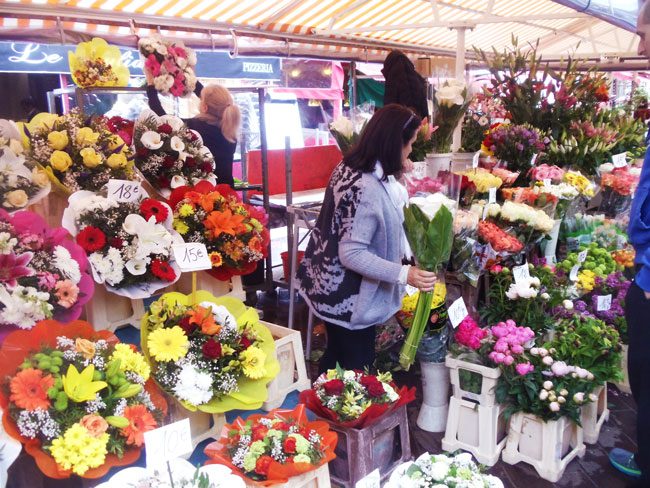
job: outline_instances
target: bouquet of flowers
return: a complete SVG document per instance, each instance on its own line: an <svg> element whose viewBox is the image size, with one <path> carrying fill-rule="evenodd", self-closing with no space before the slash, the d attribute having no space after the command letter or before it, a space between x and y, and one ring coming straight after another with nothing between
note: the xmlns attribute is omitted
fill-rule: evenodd
<svg viewBox="0 0 650 488"><path fill-rule="evenodd" d="M85 191L74 193L69 199L69 205L64 212L62 225L74 236L77 242L87 254L95 281L100 284L105 284L108 290L119 295L134 298L147 298L157 290L173 283L180 277L180 270L172 256L172 245L184 242L172 228L172 212L166 204L147 197L139 202L116 202L100 195Z"/></svg>
<svg viewBox="0 0 650 488"><path fill-rule="evenodd" d="M0 403L4 410L3 423L8 434L22 442L27 452L34 457L38 466L47 476L60 479L75 474L89 478L101 478L111 467L131 464L139 458L144 442L144 433L157 427L166 413L166 404L148 379L150 371L144 357L127 344L121 344L110 331L95 332L90 323L78 321L65 325L50 320L41 322L29 331L15 331L7 337L0 350L0 375L3 379L0 391Z"/></svg>
<svg viewBox="0 0 650 488"><path fill-rule="evenodd" d="M194 185L204 179L216 185L216 177L213 172L215 165L213 157L209 150L204 146L201 136L195 131L188 129L180 118L167 115L159 117L151 110L144 110L136 120L133 138L136 152L135 161L136 165L145 177L163 197L168 198L173 189L190 184Z"/></svg>
<svg viewBox="0 0 650 488"><path fill-rule="evenodd" d="M408 158L414 161L424 161L427 154L432 152L433 148L433 143L431 138L436 129L429 123L427 118L424 118L417 132L415 140L412 145L412 150Z"/></svg>
<svg viewBox="0 0 650 488"><path fill-rule="evenodd" d="M0 209L0 325L5 326L10 325L25 329L31 328L40 320L53 318L62 322L67 322L77 319L81 313L83 305L91 298L93 291L93 282L90 276L86 256L82 249L71 240L67 232L62 229L51 229L40 216L30 212L21 211L11 215Z"/></svg>
<svg viewBox="0 0 650 488"><path fill-rule="evenodd" d="M105 87L128 86L130 74L128 68L123 64L119 47L109 45L104 39L94 37L91 41L78 43L74 53L69 51L68 56L70 71L74 83L82 88L95 87Z"/></svg>
<svg viewBox="0 0 650 488"><path fill-rule="evenodd" d="M328 423L320 421L308 421L304 405L298 404L294 410L275 410L265 415L256 414L249 416L247 420L238 418L231 424L223 427L221 439L206 446L205 453L210 459L208 463L224 464L244 478L246 482L258 486L271 486L286 483L290 478L315 469L335 458L334 450L337 443L337 434L329 430Z"/></svg>
<svg viewBox="0 0 650 488"><path fill-rule="evenodd" d="M216 298L204 291L198 291L193 297L175 293L168 293L152 304L149 311L142 319L141 340L143 351L152 367L153 377L164 390L180 401L185 408L192 411L199 410L210 413L220 413L234 409L258 409L267 398L266 385L279 373L279 364L275 357L275 343L269 331L260 322L255 310L247 307L239 300L229 297Z"/></svg>
<svg viewBox="0 0 650 488"><path fill-rule="evenodd" d="M495 203L487 205L487 211L484 211L486 217L492 219L502 228L508 229L508 233L514 234L520 242L525 245L535 243L551 231L554 225L554 221L542 210L536 209L523 203L517 203L508 200L501 205Z"/></svg>
<svg viewBox="0 0 650 488"><path fill-rule="evenodd" d="M582 197L591 198L595 195L595 191L594 184L590 180L578 171L570 170L565 173L563 177L563 181L576 188Z"/></svg>
<svg viewBox="0 0 650 488"><path fill-rule="evenodd" d="M39 201L49 193L51 186L47 175L32 163L25 160L24 149L21 141L22 137L15 123L8 120L0 120L0 203L3 208L11 212L22 209Z"/></svg>
<svg viewBox="0 0 650 488"><path fill-rule="evenodd" d="M478 283L478 279L481 274L481 264L478 258L479 251L481 246L478 242L478 233L479 215L473 212L466 210L459 210L455 213L453 226L454 238L451 256L450 269L456 272L459 279L468 279L473 285Z"/></svg>
<svg viewBox="0 0 650 488"><path fill-rule="evenodd" d="M584 262L578 263L580 252L576 251L569 253L566 259L558 264L558 269L567 274L569 274L576 265L580 264L580 267L577 278L577 285L579 290L582 294L591 292L595 285L595 279L599 277L604 279L609 275L617 271L622 271L622 267L616 262L608 251L600 246L596 243L592 243L587 246L581 246L581 251L587 250L587 255Z"/></svg>
<svg viewBox="0 0 650 488"><path fill-rule="evenodd" d="M416 290L412 294L407 288L407 292L402 300L402 305L400 310L396 315L398 323L405 329L409 329L413 324L413 320L420 295L420 291ZM434 286L433 297L431 303L431 311L436 310L438 319L435 322L441 321L446 323L447 318L445 302L446 296L446 285L439 281Z"/></svg>
<svg viewBox="0 0 650 488"><path fill-rule="evenodd" d="M304 403L308 409L320 417L345 427L360 429L371 425L388 412L408 403L415 398L415 388L410 389L403 387L398 391L389 372L373 375L365 374L359 371L345 371L337 365L336 369L329 370L321 375L314 381L312 389L305 390L300 393L300 403Z"/></svg>
<svg viewBox="0 0 650 488"><path fill-rule="evenodd" d="M109 131L104 118L97 117L86 120L77 108L67 114L60 116L45 114L41 117L37 116L25 127L30 143L28 157L44 170L54 185L66 195L79 190L99 191L111 179L134 180L132 156L130 149L121 138Z"/></svg>
<svg viewBox="0 0 650 488"><path fill-rule="evenodd" d="M433 100L433 108L432 125L438 128L431 134L431 139L433 143L433 151L437 153L445 153L450 151L453 133L456 127L465 114L469 105L471 98L469 95L467 87L464 82L452 79L444 82L442 86L436 89Z"/></svg>
<svg viewBox="0 0 650 488"><path fill-rule="evenodd" d="M496 253L503 253L516 254L521 252L524 248L524 244L516 237L512 235L495 223L487 220L483 220L478 223L478 234L480 238L484 243L489 245Z"/></svg>
<svg viewBox="0 0 650 488"><path fill-rule="evenodd" d="M482 145L486 148L488 154L492 155L507 165L507 168L512 171L520 172L522 179L526 175L531 168L533 156L545 150L549 140L537 129L528 125L499 124L488 131Z"/></svg>
<svg viewBox="0 0 650 488"><path fill-rule="evenodd" d="M558 183L562 182L565 174L565 170L555 165L542 164L534 167L529 171L529 176L532 181L538 181L543 182L546 180L550 180L551 183Z"/></svg>
<svg viewBox="0 0 650 488"><path fill-rule="evenodd" d="M234 275L244 275L254 271L257 263L267 255L270 238L269 231L264 226L268 220L266 214L257 207L243 203L237 193L227 185L219 185L215 186L208 182L200 182L195 187L184 186L174 190L168 200L173 211L174 220L173 225L175 230L189 242L204 242L214 267L208 272L218 279L227 280Z"/></svg>
<svg viewBox="0 0 650 488"><path fill-rule="evenodd" d="M501 193L504 199L512 202L525 204L536 209L543 210L548 216L553 217L555 214L557 205L559 201L559 196L562 190L558 188L553 189L551 185L542 186L536 185L533 187L516 187L503 189ZM568 194L578 195L575 189L567 184L563 189Z"/></svg>
<svg viewBox="0 0 650 488"><path fill-rule="evenodd" d="M640 174L640 169L626 166L621 168L614 168L610 171L601 173L602 201L599 210L609 217L615 217L625 212L630 208L633 195L639 182ZM604 165L600 165L602 170Z"/></svg>
<svg viewBox="0 0 650 488"><path fill-rule="evenodd" d="M476 193L484 194L488 193L491 188L499 188L503 185L503 180L497 176L495 176L492 172L482 168L475 169L468 169L460 173L465 178L474 185Z"/></svg>
<svg viewBox="0 0 650 488"><path fill-rule="evenodd" d="M195 68L197 61L196 53L181 42L176 41L172 42L166 41L158 37L139 39L138 46L140 53L144 59L145 67L150 71L154 78L154 85L156 90L164 94L170 94L177 97L187 97L194 92L197 80L195 73Z"/></svg>
<svg viewBox="0 0 650 488"><path fill-rule="evenodd" d="M481 468L473 461L471 453L461 453L454 456L449 455L432 455L428 453L424 453L414 461L410 461L400 465L393 471L385 488L426 488L461 487L504 488L501 480L491 475L483 474Z"/></svg>

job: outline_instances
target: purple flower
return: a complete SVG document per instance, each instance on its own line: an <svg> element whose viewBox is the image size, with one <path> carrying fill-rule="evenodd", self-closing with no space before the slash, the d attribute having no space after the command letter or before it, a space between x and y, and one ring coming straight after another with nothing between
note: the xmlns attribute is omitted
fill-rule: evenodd
<svg viewBox="0 0 650 488"><path fill-rule="evenodd" d="M519 143L518 143L514 146L516 146L517 150L522 151L523 151L524 148L523 144Z"/></svg>
<svg viewBox="0 0 650 488"><path fill-rule="evenodd" d="M28 276L32 276L34 273L33 269L32 269L27 266L33 257L33 253L28 252L17 255L14 253L0 255L0 283L6 283L11 289L17 285L17 279Z"/></svg>
<svg viewBox="0 0 650 488"><path fill-rule="evenodd" d="M574 308L576 311L583 312L587 310L587 306L585 302L581 300L578 300L574 302Z"/></svg>

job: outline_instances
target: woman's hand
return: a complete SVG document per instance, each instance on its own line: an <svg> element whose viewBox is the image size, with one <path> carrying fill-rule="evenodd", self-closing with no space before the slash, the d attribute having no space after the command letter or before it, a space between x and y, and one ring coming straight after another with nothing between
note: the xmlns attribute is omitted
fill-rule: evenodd
<svg viewBox="0 0 650 488"><path fill-rule="evenodd" d="M409 269L407 277L407 283L425 292L432 291L437 281L437 277L436 273L423 270L418 268L412 265Z"/></svg>

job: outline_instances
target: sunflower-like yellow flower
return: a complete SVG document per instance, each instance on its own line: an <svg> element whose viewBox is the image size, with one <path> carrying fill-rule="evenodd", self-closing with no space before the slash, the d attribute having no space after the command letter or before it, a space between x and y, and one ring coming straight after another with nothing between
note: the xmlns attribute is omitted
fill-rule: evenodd
<svg viewBox="0 0 650 488"><path fill-rule="evenodd" d="M173 222L173 227L179 234L184 235L189 231L189 228L187 224L181 220L177 219L176 218Z"/></svg>
<svg viewBox="0 0 650 488"><path fill-rule="evenodd" d="M120 370L124 372L131 371L142 377L145 381L149 378L151 370L149 365L143 355L133 350L130 345L121 343L116 345L113 353L110 358L110 360L120 360Z"/></svg>
<svg viewBox="0 0 650 488"><path fill-rule="evenodd" d="M185 356L189 345L189 341L185 333L182 328L178 326L168 328L162 328L152 331L149 335L147 343L150 353L156 361L161 362L177 361Z"/></svg>
<svg viewBox="0 0 650 488"><path fill-rule="evenodd" d="M71 470L76 474L81 475L85 474L88 469L96 468L104 464L107 451L107 446L109 439L109 434L105 433L95 437L81 424L77 423L67 429L63 435L53 440L50 451L54 459L58 466L65 470Z"/></svg>
<svg viewBox="0 0 650 488"><path fill-rule="evenodd" d="M191 204L185 203L184 202L179 209L179 215L182 217L188 217L194 214L194 208Z"/></svg>
<svg viewBox="0 0 650 488"><path fill-rule="evenodd" d="M252 346L243 351L240 355L240 360L242 364L243 372L246 376L252 379L259 379L265 376L266 372L265 364L266 358L266 353L260 349Z"/></svg>

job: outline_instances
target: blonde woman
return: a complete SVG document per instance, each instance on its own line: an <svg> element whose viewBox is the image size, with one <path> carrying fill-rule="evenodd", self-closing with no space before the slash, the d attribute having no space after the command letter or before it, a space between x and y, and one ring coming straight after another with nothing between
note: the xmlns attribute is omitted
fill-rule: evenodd
<svg viewBox="0 0 650 488"><path fill-rule="evenodd" d="M241 122L241 113L228 89L218 84L212 84L205 87L197 81L195 92L200 99L199 114L193 118L184 120L187 126L200 134L206 147L210 150L215 160L215 173L218 183L233 186L233 178L232 173L233 159ZM153 84L153 75L144 67L147 83L147 95L150 108L160 116L166 114L159 100L158 93Z"/></svg>

